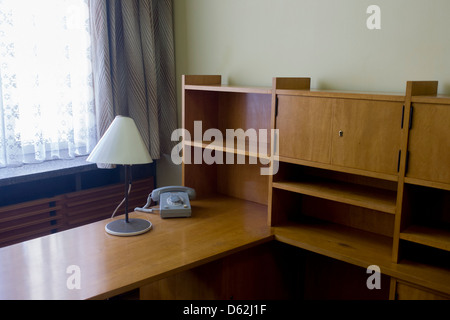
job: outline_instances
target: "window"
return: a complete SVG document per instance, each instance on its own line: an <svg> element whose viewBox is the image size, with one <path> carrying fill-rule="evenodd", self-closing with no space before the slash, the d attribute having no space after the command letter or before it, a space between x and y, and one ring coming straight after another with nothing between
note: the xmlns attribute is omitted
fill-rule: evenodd
<svg viewBox="0 0 450 320"><path fill-rule="evenodd" d="M19 166L25 163L36 163L54 159L65 159L88 154L96 144L96 126L91 61L89 10L87 0L0 0L0 167L11 166Z"/></svg>

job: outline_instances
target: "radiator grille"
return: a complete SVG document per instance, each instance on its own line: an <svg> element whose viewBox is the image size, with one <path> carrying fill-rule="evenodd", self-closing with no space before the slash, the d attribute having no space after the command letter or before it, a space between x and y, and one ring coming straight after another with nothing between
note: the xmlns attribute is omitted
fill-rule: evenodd
<svg viewBox="0 0 450 320"><path fill-rule="evenodd" d="M58 196L19 204L0 208L0 247L2 247L24 241L58 232L101 220L109 218L122 200L124 196L124 184L115 185L81 191ZM154 178L150 178L133 182L132 189L129 198L129 211L132 211L135 207L145 205L148 195L154 188ZM116 215L120 215L124 213L123 205L118 211Z"/></svg>

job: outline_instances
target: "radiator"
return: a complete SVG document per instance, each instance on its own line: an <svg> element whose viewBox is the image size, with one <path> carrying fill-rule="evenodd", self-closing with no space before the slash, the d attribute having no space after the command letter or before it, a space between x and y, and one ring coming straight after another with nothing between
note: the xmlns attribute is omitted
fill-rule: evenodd
<svg viewBox="0 0 450 320"><path fill-rule="evenodd" d="M124 197L124 184L117 184L104 187L90 189L66 194L44 199L17 204L0 208L0 247L6 246L69 229L97 221L110 218L112 214ZM154 188L154 178L149 178L133 182L129 198L129 211L131 211L136 207L141 207L145 205L147 200L148 195ZM120 215L124 213L124 207L122 206L115 215Z"/></svg>

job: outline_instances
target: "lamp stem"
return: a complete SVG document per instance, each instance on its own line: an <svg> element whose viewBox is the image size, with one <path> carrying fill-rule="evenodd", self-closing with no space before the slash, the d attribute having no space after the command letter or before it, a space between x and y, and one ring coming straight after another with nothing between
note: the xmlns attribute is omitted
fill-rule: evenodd
<svg viewBox="0 0 450 320"><path fill-rule="evenodd" d="M130 166L128 165L123 166L125 167L125 219L126 223L129 223L128 206L129 189L130 179Z"/></svg>

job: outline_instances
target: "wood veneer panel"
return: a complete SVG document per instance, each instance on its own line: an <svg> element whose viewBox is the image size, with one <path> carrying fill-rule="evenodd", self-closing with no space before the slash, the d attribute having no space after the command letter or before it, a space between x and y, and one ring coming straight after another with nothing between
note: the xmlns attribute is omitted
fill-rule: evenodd
<svg viewBox="0 0 450 320"><path fill-rule="evenodd" d="M406 175L408 178L412 178L441 183L450 184L450 105L425 104L419 103L413 103L413 119L410 133L408 149L409 153L408 169Z"/></svg>
<svg viewBox="0 0 450 320"><path fill-rule="evenodd" d="M403 104L395 102L359 100L338 99L336 105L334 113L332 135L332 158L331 163L335 165L388 174L398 174L399 155L401 139L401 127Z"/></svg>
<svg viewBox="0 0 450 320"><path fill-rule="evenodd" d="M280 157L296 158L299 159L324 163L330 163L331 139L331 123L334 101L327 99L311 97L286 96L278 95L278 115L276 119L276 127L279 131L279 153Z"/></svg>

